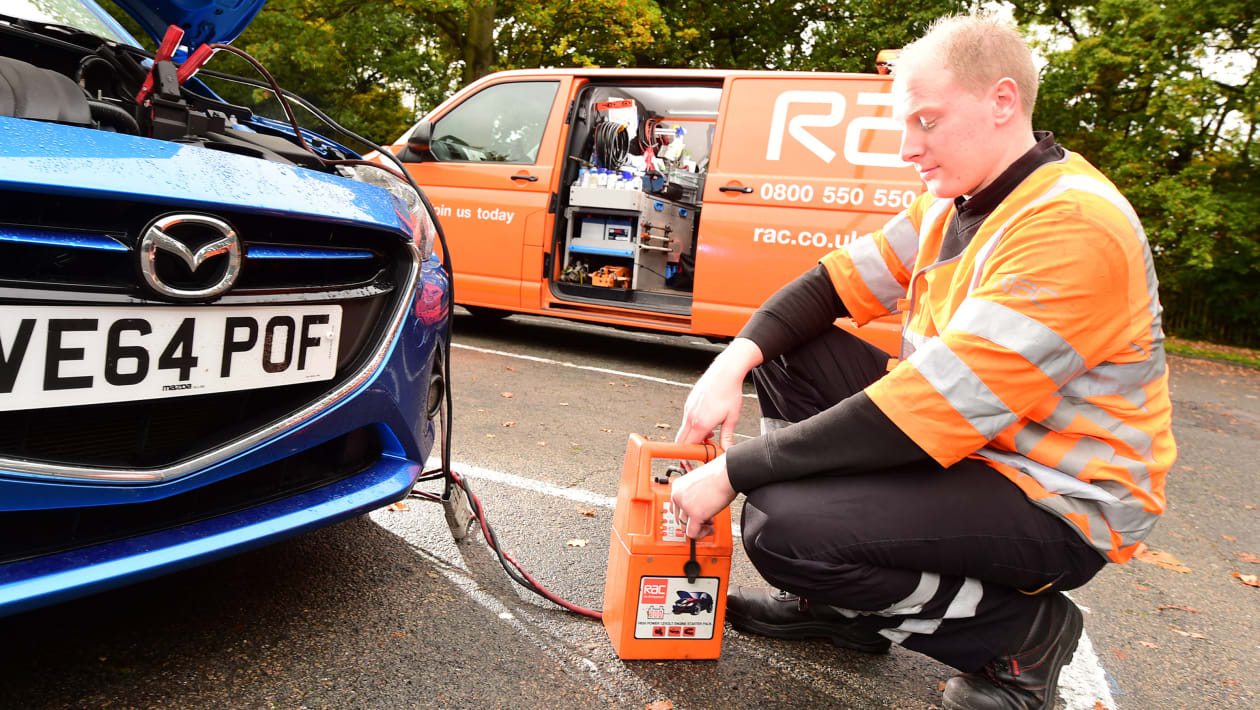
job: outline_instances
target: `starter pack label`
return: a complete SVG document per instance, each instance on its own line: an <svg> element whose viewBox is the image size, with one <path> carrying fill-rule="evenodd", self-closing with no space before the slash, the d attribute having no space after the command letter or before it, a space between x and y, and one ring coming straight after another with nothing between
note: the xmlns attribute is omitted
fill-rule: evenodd
<svg viewBox="0 0 1260 710"><path fill-rule="evenodd" d="M717 597L720 585L718 577L699 577L693 584L684 577L645 576L641 578L635 624L635 639L657 639L666 638L708 640L714 637Z"/></svg>

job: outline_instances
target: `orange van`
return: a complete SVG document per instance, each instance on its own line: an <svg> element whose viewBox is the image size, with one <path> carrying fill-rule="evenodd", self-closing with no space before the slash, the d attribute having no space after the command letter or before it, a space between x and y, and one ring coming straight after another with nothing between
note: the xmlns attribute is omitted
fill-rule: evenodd
<svg viewBox="0 0 1260 710"><path fill-rule="evenodd" d="M719 338L735 336L750 315L774 290L815 264L822 255L880 226L924 189L913 169L898 158L901 129L891 117L891 77L883 75L702 70L569 68L501 72L481 78L434 109L393 146L432 201L446 233L455 273L455 301L482 315L529 313ZM876 323L858 333L895 353L898 326Z"/></svg>

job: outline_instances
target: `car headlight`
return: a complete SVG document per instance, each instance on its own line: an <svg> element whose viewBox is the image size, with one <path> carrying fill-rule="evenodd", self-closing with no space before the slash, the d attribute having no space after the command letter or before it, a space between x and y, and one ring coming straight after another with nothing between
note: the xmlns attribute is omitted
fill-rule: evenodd
<svg viewBox="0 0 1260 710"><path fill-rule="evenodd" d="M432 256L437 235L437 229L433 217L429 212L420 196L411 185L385 170L362 165L357 166L339 166L339 171L347 177L383 188L403 202L408 210L407 220L412 230L412 238L423 259L427 260Z"/></svg>

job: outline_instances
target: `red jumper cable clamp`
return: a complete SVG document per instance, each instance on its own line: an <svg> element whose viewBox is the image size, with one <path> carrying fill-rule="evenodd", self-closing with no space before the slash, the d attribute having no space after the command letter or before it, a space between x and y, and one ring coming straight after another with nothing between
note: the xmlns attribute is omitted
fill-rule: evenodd
<svg viewBox="0 0 1260 710"><path fill-rule="evenodd" d="M175 25L170 25L167 30L154 56L153 64L136 96L137 104L144 105L156 88L159 94L165 91L176 90L197 72L214 53L214 49L209 44L202 44L193 51L174 73L174 86L169 86L170 77L167 73L173 65L172 59L184 35L184 30Z"/></svg>

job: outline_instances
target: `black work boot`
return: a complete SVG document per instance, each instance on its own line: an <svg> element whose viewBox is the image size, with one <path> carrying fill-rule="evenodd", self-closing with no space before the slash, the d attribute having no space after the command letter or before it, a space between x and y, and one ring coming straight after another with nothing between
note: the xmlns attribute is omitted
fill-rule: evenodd
<svg viewBox="0 0 1260 710"><path fill-rule="evenodd" d="M823 604L812 608L806 599L784 591L765 588L756 589L733 586L727 596L726 619L738 630L774 638L794 640L817 638L829 638L836 647L871 653L887 653L891 642L877 633L861 627L855 621L844 616L834 609Z"/></svg>
<svg viewBox="0 0 1260 710"><path fill-rule="evenodd" d="M1014 653L993 658L979 673L965 673L949 679L944 691L943 702L945 710L1048 710L1054 707L1056 686L1060 671L1071 659L1082 631L1083 621L1081 613L1074 603L1061 593L1052 593L1043 599L1029 631Z"/></svg>

